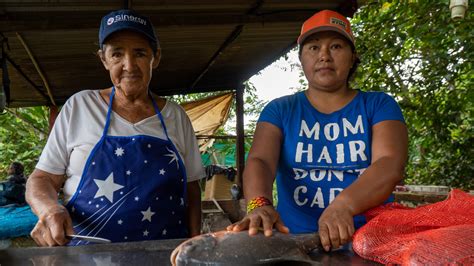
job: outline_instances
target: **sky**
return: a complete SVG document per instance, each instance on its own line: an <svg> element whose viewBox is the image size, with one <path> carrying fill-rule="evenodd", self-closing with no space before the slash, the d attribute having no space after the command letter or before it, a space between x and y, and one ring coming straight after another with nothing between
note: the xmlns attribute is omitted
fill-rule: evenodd
<svg viewBox="0 0 474 266"><path fill-rule="evenodd" d="M295 68L291 69L291 64L299 63L297 52L293 50L288 53L288 60L285 60L283 57L268 66L257 74L251 77L249 80L256 87L258 99L268 101L282 96L294 93L295 91L290 89L293 87L298 87L300 86L298 82L299 78L299 70Z"/></svg>
<svg viewBox="0 0 474 266"><path fill-rule="evenodd" d="M292 94L296 91L291 89L292 88L300 86L299 81L299 72L298 68L291 67L292 64L299 63L298 54L296 50L292 50L287 54L288 60L283 57L277 60L273 63L250 78L249 81L255 86L258 99L268 102L276 98L286 95ZM227 121L225 128L231 134L236 134L231 127L235 127L235 118ZM259 119L257 118L259 117L244 115L244 124L248 124L250 121Z"/></svg>

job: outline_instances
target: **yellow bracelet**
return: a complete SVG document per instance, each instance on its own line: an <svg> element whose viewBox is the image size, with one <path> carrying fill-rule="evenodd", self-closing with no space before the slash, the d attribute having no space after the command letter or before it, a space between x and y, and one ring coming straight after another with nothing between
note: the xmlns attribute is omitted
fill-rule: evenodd
<svg viewBox="0 0 474 266"><path fill-rule="evenodd" d="M271 201L265 197L261 196L259 197L257 197L249 201L247 207L247 213L249 213L251 212L255 209L259 207L270 205L273 205Z"/></svg>

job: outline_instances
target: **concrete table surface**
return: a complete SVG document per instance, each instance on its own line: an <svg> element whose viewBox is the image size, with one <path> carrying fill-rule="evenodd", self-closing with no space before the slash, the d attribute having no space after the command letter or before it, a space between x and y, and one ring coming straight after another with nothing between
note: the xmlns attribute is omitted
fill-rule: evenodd
<svg viewBox="0 0 474 266"><path fill-rule="evenodd" d="M172 239L168 240L160 240L136 242L101 244L73 247L63 247L41 248L37 247L27 248L11 248L0 250L0 266L13 265L46 265L50 266L57 265L128 265L137 265L141 266L152 265L171 265L170 260L170 255L174 248L185 240L183 239ZM363 259L349 250L340 249L328 253L324 252L315 252L310 254L315 265L377 265L377 263ZM289 265L283 262L277 265ZM306 263L300 264L296 263L296 265L309 265Z"/></svg>

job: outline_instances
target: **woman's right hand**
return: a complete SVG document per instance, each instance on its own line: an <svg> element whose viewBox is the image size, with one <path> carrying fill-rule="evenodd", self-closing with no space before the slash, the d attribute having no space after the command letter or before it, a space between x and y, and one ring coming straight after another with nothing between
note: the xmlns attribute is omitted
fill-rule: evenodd
<svg viewBox="0 0 474 266"><path fill-rule="evenodd" d="M263 228L265 236L271 236L273 228L277 229L280 232L285 233L289 233L289 230L284 224L280 217L279 213L275 210L273 206L268 205L266 206L258 207L248 214L241 220L227 227L227 231L232 231L237 232L248 229L249 231L249 235L254 235L258 233L259 229Z"/></svg>
<svg viewBox="0 0 474 266"><path fill-rule="evenodd" d="M64 206L57 204L49 208L45 208L46 210L38 215L39 219L37 223L31 232L30 235L39 246L62 246L68 243L69 241L66 236L69 235L74 234L71 218L67 210Z"/></svg>

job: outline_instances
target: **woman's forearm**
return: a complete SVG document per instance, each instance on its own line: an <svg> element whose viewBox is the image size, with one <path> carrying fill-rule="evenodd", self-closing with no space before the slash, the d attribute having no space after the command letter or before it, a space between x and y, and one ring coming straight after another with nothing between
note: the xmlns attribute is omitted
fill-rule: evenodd
<svg viewBox="0 0 474 266"><path fill-rule="evenodd" d="M244 195L247 200L262 196L268 199L272 200L272 194L275 171L271 169L264 161L257 158L249 158L244 172L243 181L243 185Z"/></svg>
<svg viewBox="0 0 474 266"><path fill-rule="evenodd" d="M259 122L257 124L251 149L250 149L243 175L243 190L245 199L249 200L263 196L272 201L273 184L276 174L278 161L279 159L282 140L282 133L280 128L268 122Z"/></svg>
<svg viewBox="0 0 474 266"><path fill-rule="evenodd" d="M25 197L27 202L31 207L33 212L38 216L46 211L50 206L58 204L58 195L59 187L57 183L61 183L58 178L62 179L62 177L56 176L49 176L42 171L35 169L28 179L26 184L26 188Z"/></svg>
<svg viewBox="0 0 474 266"><path fill-rule="evenodd" d="M401 162L396 162L394 158L384 157L376 161L359 176L355 182L345 189L335 198L334 203L337 204L344 204L350 209L353 215L359 214L384 202L390 195L395 187L403 178L404 164Z"/></svg>
<svg viewBox="0 0 474 266"><path fill-rule="evenodd" d="M188 214L187 212L188 220L188 224L190 236L195 236L200 234L201 226L201 192L199 186L198 181L188 182L187 194L188 200Z"/></svg>
<svg viewBox="0 0 474 266"><path fill-rule="evenodd" d="M403 179L404 171L408 155L408 135L406 126L403 122L394 120L387 120L374 125L372 131L373 135L372 140L372 163L352 184L341 192L335 199L332 204L336 206L341 205L351 211L352 215L356 215L361 213L384 202L392 192L397 183Z"/></svg>

